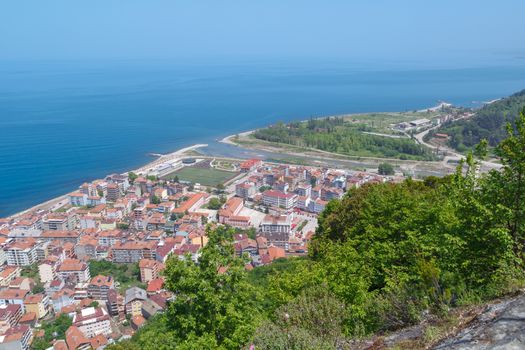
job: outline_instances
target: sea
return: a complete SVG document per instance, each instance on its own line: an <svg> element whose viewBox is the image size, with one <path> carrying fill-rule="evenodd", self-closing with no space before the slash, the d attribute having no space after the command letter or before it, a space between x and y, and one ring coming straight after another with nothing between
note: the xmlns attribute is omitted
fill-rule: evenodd
<svg viewBox="0 0 525 350"><path fill-rule="evenodd" d="M7 216L76 189L83 182L103 177L107 174L134 169L152 160L151 153L166 153L198 143L209 144L205 154L233 156L236 150L216 142L226 136L281 121L301 120L320 116L362 112L415 110L430 107L444 101L459 105L475 107L525 88L525 61L451 65L438 62L431 64L419 64L412 62L347 61L325 62L289 60L232 62L227 60L182 62L165 60L57 61L30 61L0 63L0 217Z"/></svg>

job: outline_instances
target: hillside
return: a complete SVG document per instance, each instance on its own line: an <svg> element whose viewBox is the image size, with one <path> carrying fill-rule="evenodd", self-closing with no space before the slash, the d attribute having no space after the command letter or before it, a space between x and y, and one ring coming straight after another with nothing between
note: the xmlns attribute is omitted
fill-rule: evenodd
<svg viewBox="0 0 525 350"><path fill-rule="evenodd" d="M459 151L462 152L472 148L483 139L487 139L490 146L495 147L506 135L506 125L509 121L513 125L521 110L525 105L525 89L519 92L510 96L486 105L475 112L475 116L468 120L461 120L448 123L435 132L450 135L449 145Z"/></svg>
<svg viewBox="0 0 525 350"><path fill-rule="evenodd" d="M209 243L203 248L197 264L189 256L184 260L170 258L165 266L166 288L176 294L165 313L152 319L129 340L107 347L112 350L158 349L247 349L253 344L256 349L358 349L365 339L375 339L370 349L388 348L390 335L400 331L410 344L395 342L396 349L423 349L440 343L443 349L456 349L457 339L441 343L453 329L464 329L471 337L487 333L480 327L469 333L469 323L466 328L461 312L520 291L525 285L523 246L525 239L525 156L521 150L525 148L525 114L516 120L518 133L510 135L499 144L498 151L504 168L481 175L477 171L478 163L470 154L453 175L443 178L428 178L424 181L370 184L349 190L343 199L331 201L319 217L319 226L309 248L309 257L284 260L246 272L246 258L235 256L232 241L234 231L222 226L209 230ZM412 327L419 327L419 339L407 339ZM502 323L495 325L504 335L514 330ZM514 316L513 309L503 315Z"/></svg>

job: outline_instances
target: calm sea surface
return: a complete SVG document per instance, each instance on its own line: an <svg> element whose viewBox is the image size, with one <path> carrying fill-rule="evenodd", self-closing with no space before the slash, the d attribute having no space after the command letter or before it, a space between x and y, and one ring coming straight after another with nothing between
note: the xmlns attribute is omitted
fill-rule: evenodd
<svg viewBox="0 0 525 350"><path fill-rule="evenodd" d="M439 100L470 106L510 94L525 88L525 65L494 66L475 68L429 69L402 67L381 67L363 64L312 65L272 64L171 64L166 62L56 63L35 63L0 64L0 218L75 189L84 181L135 168L151 160L147 153L164 153L197 143L207 143L220 150L214 141L227 135L265 125L281 120L303 119L312 116L373 111L398 111L418 109L435 105Z"/></svg>

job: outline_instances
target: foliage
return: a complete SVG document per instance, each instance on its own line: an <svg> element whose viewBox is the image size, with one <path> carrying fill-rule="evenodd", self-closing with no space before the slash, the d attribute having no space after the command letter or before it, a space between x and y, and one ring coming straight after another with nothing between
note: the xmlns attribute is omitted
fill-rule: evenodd
<svg viewBox="0 0 525 350"><path fill-rule="evenodd" d="M518 118L521 110L525 105L525 89L508 97L484 106L480 110L476 111L475 116L468 120L462 120L446 123L436 132L449 134L450 138L449 144L454 148L460 151L471 149L484 139L487 140L489 146L496 147L507 135L507 122L513 125Z"/></svg>
<svg viewBox="0 0 525 350"><path fill-rule="evenodd" d="M138 177L138 175L136 173L132 172L128 172L128 178L130 183L133 184L134 182Z"/></svg>
<svg viewBox="0 0 525 350"><path fill-rule="evenodd" d="M362 131L370 131L368 126L347 121L340 117L330 117L319 119L312 119L302 122L293 122L288 124L280 123L267 128L257 130L252 134L255 138L271 142L283 143L301 147L315 148L326 151L349 155L370 156L422 160L433 160L434 158L430 150L407 138L394 138L364 133Z"/></svg>
<svg viewBox="0 0 525 350"><path fill-rule="evenodd" d="M214 197L210 199L207 205L207 207L208 209L217 210L221 208L223 204L221 200L218 198Z"/></svg>
<svg viewBox="0 0 525 350"><path fill-rule="evenodd" d="M118 264L105 260L90 260L89 263L90 275L94 277L97 275L112 276L116 282L120 283L120 289L124 290L132 286L143 286L140 281L140 270L137 263L131 264Z"/></svg>
<svg viewBox="0 0 525 350"><path fill-rule="evenodd" d="M65 334L68 328L72 325L72 321L70 317L66 314L62 314L52 321L43 321L41 327L44 332L44 336L40 338L36 338L40 341L32 343L32 349L39 350L43 350L49 348L53 339L65 339Z"/></svg>
<svg viewBox="0 0 525 350"><path fill-rule="evenodd" d="M160 204L161 202L161 198L157 197L159 196L153 195L152 194L150 201L153 204Z"/></svg>
<svg viewBox="0 0 525 350"><path fill-rule="evenodd" d="M389 163L380 163L378 167L378 173L381 175L394 175L395 173L394 167Z"/></svg>

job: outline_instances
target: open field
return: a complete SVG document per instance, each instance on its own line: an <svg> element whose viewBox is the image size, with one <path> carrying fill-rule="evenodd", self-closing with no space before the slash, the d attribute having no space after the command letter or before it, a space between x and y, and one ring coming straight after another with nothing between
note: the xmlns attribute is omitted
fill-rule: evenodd
<svg viewBox="0 0 525 350"><path fill-rule="evenodd" d="M217 184L221 184L238 175L238 172L232 172L220 170L208 167L198 167L193 166L189 167L184 167L164 177L164 179L170 179L176 176L182 181L188 181L194 183L198 183L205 186L216 186Z"/></svg>

